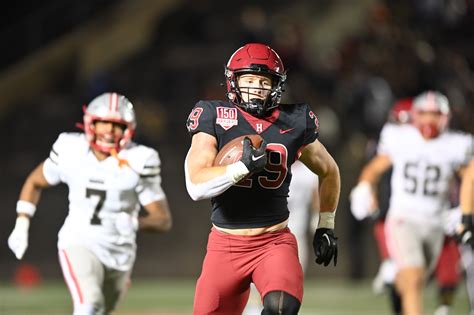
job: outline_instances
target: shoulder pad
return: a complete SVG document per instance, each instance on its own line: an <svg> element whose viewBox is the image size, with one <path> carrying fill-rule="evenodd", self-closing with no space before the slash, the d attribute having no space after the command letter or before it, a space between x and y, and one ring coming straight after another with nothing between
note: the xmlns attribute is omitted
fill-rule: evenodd
<svg viewBox="0 0 474 315"><path fill-rule="evenodd" d="M161 170L161 161L158 153L155 149L142 145L134 145L126 150L126 158L131 167L142 177L150 177L159 175Z"/></svg>

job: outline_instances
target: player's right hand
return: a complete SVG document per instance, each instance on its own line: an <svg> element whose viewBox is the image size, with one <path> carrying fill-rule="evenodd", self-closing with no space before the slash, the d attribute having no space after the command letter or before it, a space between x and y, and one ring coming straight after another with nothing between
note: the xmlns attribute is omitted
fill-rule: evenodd
<svg viewBox="0 0 474 315"><path fill-rule="evenodd" d="M267 145L264 139L259 148L254 148L250 139L247 136L243 141L243 145L242 156L240 160L247 168L250 173L257 173L263 170L267 162L266 147Z"/></svg>
<svg viewBox="0 0 474 315"><path fill-rule="evenodd" d="M350 208L353 215L357 220L362 220L376 212L376 207L373 192L371 187L368 182L360 182L351 190L350 197Z"/></svg>
<svg viewBox="0 0 474 315"><path fill-rule="evenodd" d="M30 221L29 217L22 216L17 217L15 226L13 230L8 239L8 245L9 247L15 255L18 260L21 260L28 246L28 233Z"/></svg>

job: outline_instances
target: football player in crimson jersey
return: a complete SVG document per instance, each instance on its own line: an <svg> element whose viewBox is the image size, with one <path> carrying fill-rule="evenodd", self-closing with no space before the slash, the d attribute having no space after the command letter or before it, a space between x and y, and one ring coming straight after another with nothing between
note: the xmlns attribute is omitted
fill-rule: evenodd
<svg viewBox="0 0 474 315"><path fill-rule="evenodd" d="M84 133L61 133L52 148L49 157L32 171L24 183L17 205L18 215L14 229L8 240L8 245L18 259L22 259L28 245L28 234L30 219L34 214L43 189L62 182L69 186L69 210L68 215L58 235L58 245L60 265L74 304L73 315L102 315L111 313L128 285L136 253L136 230L164 232L171 228L171 217L164 192L161 186L160 161L157 150L131 142L136 125L135 113L132 104L125 96L114 93L105 93L92 100L85 110L84 117ZM144 217L138 216L141 204L147 213Z"/></svg>
<svg viewBox="0 0 474 315"><path fill-rule="evenodd" d="M390 203L385 226L385 233L389 254L396 264L396 287L402 298L402 309L404 314L422 314L422 291L424 279L436 265L444 240L443 213L449 206L448 194L449 184L457 173L461 176L472 156L473 144L472 135L446 130L449 116L449 104L447 98L439 92L427 91L414 98L411 114L413 124L386 124L382 131L377 154L362 170L358 184L351 193L351 208L357 212L370 212L377 207L374 188L383 173L392 166L391 189Z"/></svg>
<svg viewBox="0 0 474 315"><path fill-rule="evenodd" d="M296 239L287 227L289 214L287 205L288 189L291 179L290 165L298 159L320 177L320 221L314 235L313 244L317 263L327 265L337 262L337 239L334 233L335 213L339 199L340 183L338 166L318 139L318 120L307 104L279 104L286 75L282 61L274 50L264 44L250 43L238 49L231 57L225 69L225 77L227 81L227 101L199 101L189 115L187 124L192 140L185 162L186 183L188 192L193 200L211 199L212 209L211 219L212 225L201 275L197 282L194 303L194 314L241 314L248 299L250 283L254 283L261 296L264 309L262 314L297 314L303 297L303 272L299 262ZM259 148L254 148L249 141L244 140L242 157L238 162L225 166L212 166L218 151L230 140L245 134L260 134L265 140Z"/></svg>

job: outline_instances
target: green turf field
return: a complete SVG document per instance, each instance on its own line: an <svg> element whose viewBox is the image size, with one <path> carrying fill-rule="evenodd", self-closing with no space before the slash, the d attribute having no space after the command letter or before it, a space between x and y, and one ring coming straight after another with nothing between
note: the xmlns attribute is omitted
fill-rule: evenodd
<svg viewBox="0 0 474 315"><path fill-rule="evenodd" d="M370 280L356 283L339 280L324 280L310 279L306 281L304 301L300 314L350 315L389 315L385 295L375 297L370 290ZM115 315L173 315L192 314L192 305L194 285L193 280L173 280L167 279L139 280L135 279L127 295L120 305ZM71 304L65 284L61 282L48 282L35 289L18 289L4 284L0 286L0 315L18 314L25 315L64 315L71 314ZM451 315L466 315L468 311L468 304L464 282L458 291L454 308ZM433 314L435 298L434 288L430 285L425 292L425 314Z"/></svg>

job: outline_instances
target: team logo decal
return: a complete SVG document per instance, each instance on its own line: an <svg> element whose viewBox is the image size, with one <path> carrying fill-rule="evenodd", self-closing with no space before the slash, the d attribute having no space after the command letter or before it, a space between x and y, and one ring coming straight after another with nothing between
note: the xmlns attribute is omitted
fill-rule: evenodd
<svg viewBox="0 0 474 315"><path fill-rule="evenodd" d="M217 114L216 123L226 130L230 129L233 125L234 126L238 125L237 114L237 109L235 108L219 107L216 108Z"/></svg>

